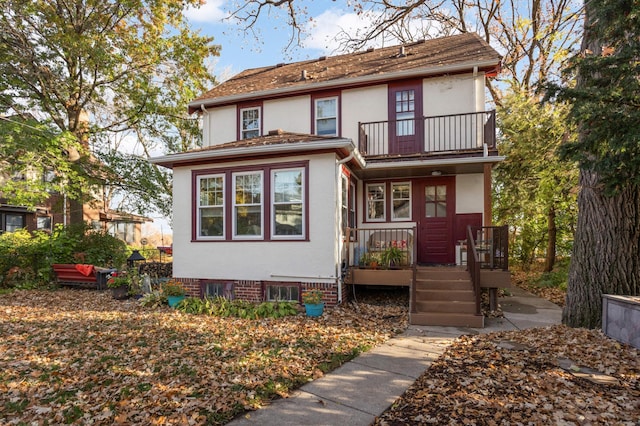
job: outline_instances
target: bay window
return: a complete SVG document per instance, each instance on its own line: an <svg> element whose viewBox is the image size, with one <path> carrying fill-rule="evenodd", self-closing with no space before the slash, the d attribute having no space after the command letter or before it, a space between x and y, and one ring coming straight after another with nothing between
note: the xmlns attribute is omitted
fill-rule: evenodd
<svg viewBox="0 0 640 426"><path fill-rule="evenodd" d="M233 221L234 237L249 238L261 238L263 235L263 173L261 172L237 173L233 175L234 183Z"/></svg>
<svg viewBox="0 0 640 426"><path fill-rule="evenodd" d="M293 236L302 237L304 236L304 169L285 169L272 171L272 186L273 190L272 199L272 236L275 238L285 236L289 237Z"/></svg>
<svg viewBox="0 0 640 426"><path fill-rule="evenodd" d="M208 238L223 238L225 234L224 199L224 175L211 175L199 177L199 186L198 209L197 219L198 223L198 236Z"/></svg>
<svg viewBox="0 0 640 426"><path fill-rule="evenodd" d="M275 241L306 240L308 236L308 184L306 180L308 173L308 161L293 162L218 169L193 170L192 175L193 211L192 239L202 241Z"/></svg>

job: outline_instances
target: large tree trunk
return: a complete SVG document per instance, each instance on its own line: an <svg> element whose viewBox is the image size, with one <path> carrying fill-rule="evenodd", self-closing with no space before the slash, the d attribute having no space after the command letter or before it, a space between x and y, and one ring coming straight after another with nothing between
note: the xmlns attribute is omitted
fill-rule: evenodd
<svg viewBox="0 0 640 426"><path fill-rule="evenodd" d="M548 237L546 255L545 265L544 272L551 272L555 264L556 256L557 233L556 220L556 213L555 206L551 205L548 212L548 233L547 231Z"/></svg>
<svg viewBox="0 0 640 426"><path fill-rule="evenodd" d="M563 312L563 323L573 327L597 328L601 326L603 294L640 295L640 188L630 185L621 190L617 196L605 196L602 191L597 174L589 170L581 170L580 177L581 189L578 198L579 212L569 276L566 305Z"/></svg>

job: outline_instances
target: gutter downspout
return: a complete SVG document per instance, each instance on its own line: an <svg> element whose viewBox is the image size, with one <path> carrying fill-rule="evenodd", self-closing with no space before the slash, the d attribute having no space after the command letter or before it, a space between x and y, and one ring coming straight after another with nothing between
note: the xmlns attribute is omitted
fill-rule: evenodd
<svg viewBox="0 0 640 426"><path fill-rule="evenodd" d="M349 147L350 153L348 156L342 159L337 162L336 173L336 185L334 190L336 197L336 212L340 212L342 206L340 202L341 191L339 191L338 185L340 185L342 181L341 178L341 166L344 164L349 162L354 157L355 153L355 149L352 144ZM343 302L342 291L342 258L336 274L337 277L336 280L338 288L338 304L341 304ZM343 216L339 215L340 219ZM340 250L340 256L342 253Z"/></svg>
<svg viewBox="0 0 640 426"><path fill-rule="evenodd" d="M209 142L210 136L210 130L207 116L208 112L203 103L200 105L200 109L202 112L201 116L202 136L202 145L205 146L205 142L208 146L211 143Z"/></svg>

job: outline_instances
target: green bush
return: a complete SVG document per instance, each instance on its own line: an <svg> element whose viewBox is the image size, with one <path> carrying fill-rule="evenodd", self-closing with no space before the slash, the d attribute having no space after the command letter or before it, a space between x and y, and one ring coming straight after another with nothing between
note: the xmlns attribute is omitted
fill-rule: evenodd
<svg viewBox="0 0 640 426"><path fill-rule="evenodd" d="M183 312L193 314L201 314L225 317L231 317L251 319L266 318L279 318L298 314L295 304L292 302L263 302L259 304L241 300L229 300L220 297L216 298L206 298L202 299L193 297L189 297L180 302L175 308Z"/></svg>
<svg viewBox="0 0 640 426"><path fill-rule="evenodd" d="M50 235L42 232L36 232L32 234L25 230L0 234L0 287L7 288L31 288L39 286L48 286L54 279L51 265L55 263L85 263L107 267L121 267L126 261L127 255L127 248L125 243L103 231L92 230L86 225L63 227L58 225Z"/></svg>
<svg viewBox="0 0 640 426"><path fill-rule="evenodd" d="M555 288L559 288L566 291L567 287L568 280L569 264L569 259L564 259L557 262L553 270L554 271L544 273L538 278L534 282L536 286L540 287Z"/></svg>

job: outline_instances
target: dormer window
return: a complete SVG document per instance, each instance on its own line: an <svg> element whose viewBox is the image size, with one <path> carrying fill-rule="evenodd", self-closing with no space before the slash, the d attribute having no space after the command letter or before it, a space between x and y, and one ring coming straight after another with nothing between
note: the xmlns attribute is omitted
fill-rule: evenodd
<svg viewBox="0 0 640 426"><path fill-rule="evenodd" d="M339 107L338 96L332 96L334 97L318 98L314 98L314 126L316 135L329 136L338 136L339 132L338 111Z"/></svg>
<svg viewBox="0 0 640 426"><path fill-rule="evenodd" d="M260 107L252 107L250 108L244 108L240 109L240 139L245 139L257 137L261 135L260 128L261 130L261 120Z"/></svg>

